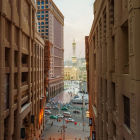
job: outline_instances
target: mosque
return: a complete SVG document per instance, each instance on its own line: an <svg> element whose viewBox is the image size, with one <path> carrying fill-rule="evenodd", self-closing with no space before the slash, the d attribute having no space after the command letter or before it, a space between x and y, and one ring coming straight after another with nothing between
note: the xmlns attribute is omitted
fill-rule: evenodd
<svg viewBox="0 0 140 140"><path fill-rule="evenodd" d="M71 58L71 62L70 60L68 60L68 64L67 65L65 61L64 66L64 80L74 80L83 81L87 81L87 77L86 66L86 62L85 58L78 58L77 60L76 51L76 44L75 39L73 39L72 47L73 51L73 54Z"/></svg>

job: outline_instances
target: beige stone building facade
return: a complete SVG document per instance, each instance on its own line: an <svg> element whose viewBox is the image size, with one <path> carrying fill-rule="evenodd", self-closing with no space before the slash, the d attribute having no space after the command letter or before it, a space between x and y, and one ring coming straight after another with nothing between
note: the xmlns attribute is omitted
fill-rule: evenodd
<svg viewBox="0 0 140 140"><path fill-rule="evenodd" d="M21 132L21 128L25 128L25 140L28 140L35 137L39 138L44 128L44 100L45 102L44 95L44 41L39 35L36 31L35 26L35 18L36 6L34 0L0 0L0 117L0 140L20 140ZM31 124L31 117L33 114L34 120Z"/></svg>
<svg viewBox="0 0 140 140"><path fill-rule="evenodd" d="M139 140L140 138L139 127L140 129L140 109L139 111L140 103L140 43L140 38L139 40L140 32L140 0L134 0L136 1L128 0L95 0L94 7L94 19L90 33L88 38L86 36L86 52L88 79L88 87L90 102L90 117L92 118L91 135L92 137L92 131L96 131L96 140Z"/></svg>

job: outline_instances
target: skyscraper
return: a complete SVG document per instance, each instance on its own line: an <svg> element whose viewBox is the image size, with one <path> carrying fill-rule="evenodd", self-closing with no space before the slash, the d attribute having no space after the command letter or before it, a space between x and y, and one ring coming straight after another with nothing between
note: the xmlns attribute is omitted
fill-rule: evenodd
<svg viewBox="0 0 140 140"><path fill-rule="evenodd" d="M64 71L63 67L64 63L63 56L64 49L63 40L63 31L64 21L64 17L60 11L52 0L38 0L36 1L37 5L37 9L38 27L38 31L47 44L49 44L49 46L46 46L45 49L45 53L50 53L50 57L49 58L45 60L47 66L49 61L50 67L47 68L49 69L45 69L45 74L49 77L47 81L46 79L46 92L49 92L49 98L50 98L61 92L63 89L63 71Z"/></svg>

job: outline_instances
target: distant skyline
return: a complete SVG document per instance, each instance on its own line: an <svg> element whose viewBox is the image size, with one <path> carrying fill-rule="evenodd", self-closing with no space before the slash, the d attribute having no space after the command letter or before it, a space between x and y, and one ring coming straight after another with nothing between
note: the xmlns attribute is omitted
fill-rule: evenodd
<svg viewBox="0 0 140 140"><path fill-rule="evenodd" d="M64 60L70 59L69 58L70 52L72 57L72 46L73 38L75 38L76 46L76 55L79 59L79 55L82 49L82 52L80 56L81 57L85 57L85 36L88 36L92 25L94 15L93 14L93 6L94 0L53 0L56 5L57 6L64 16L64 47L65 51L64 52Z"/></svg>

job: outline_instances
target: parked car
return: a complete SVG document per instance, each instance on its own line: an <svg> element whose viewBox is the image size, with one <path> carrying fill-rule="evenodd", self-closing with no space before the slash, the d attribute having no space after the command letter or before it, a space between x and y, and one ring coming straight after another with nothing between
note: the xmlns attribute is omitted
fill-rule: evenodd
<svg viewBox="0 0 140 140"><path fill-rule="evenodd" d="M66 117L71 117L72 115L71 116L70 112L63 112L63 115Z"/></svg>
<svg viewBox="0 0 140 140"><path fill-rule="evenodd" d="M78 110L74 110L73 113L80 113L80 111Z"/></svg>
<svg viewBox="0 0 140 140"><path fill-rule="evenodd" d="M54 115L51 115L50 118L53 119L57 119L58 117Z"/></svg>
<svg viewBox="0 0 140 140"><path fill-rule="evenodd" d="M61 110L68 110L68 108L64 107L62 107Z"/></svg>
<svg viewBox="0 0 140 140"><path fill-rule="evenodd" d="M74 119L70 118L68 118L67 121L70 122L74 122Z"/></svg>
<svg viewBox="0 0 140 140"><path fill-rule="evenodd" d="M50 105L46 105L45 108L46 109L51 109L51 106Z"/></svg>
<svg viewBox="0 0 140 140"><path fill-rule="evenodd" d="M45 114L51 114L51 111L49 110L45 110Z"/></svg>
<svg viewBox="0 0 140 140"><path fill-rule="evenodd" d="M57 114L59 115L55 115L59 118L62 118L65 117L60 114Z"/></svg>

